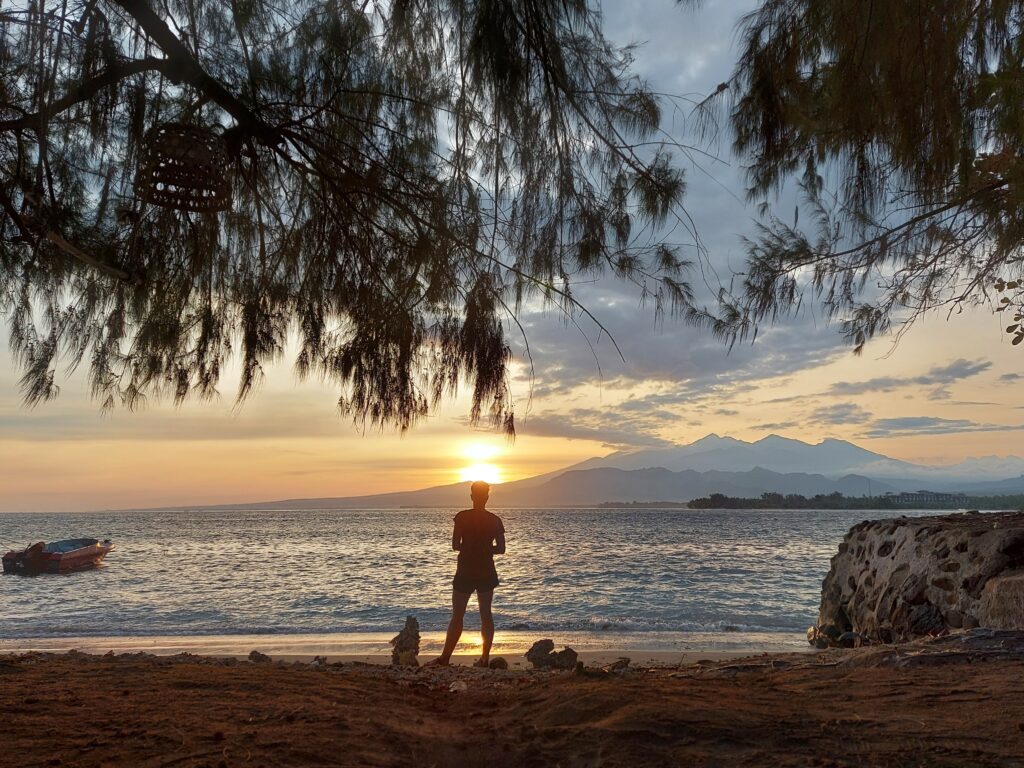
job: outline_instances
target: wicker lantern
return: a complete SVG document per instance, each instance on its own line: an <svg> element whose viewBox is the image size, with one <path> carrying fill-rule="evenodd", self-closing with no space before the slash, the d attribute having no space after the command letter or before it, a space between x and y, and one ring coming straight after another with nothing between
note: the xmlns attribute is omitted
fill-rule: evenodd
<svg viewBox="0 0 1024 768"><path fill-rule="evenodd" d="M226 210L231 204L231 189L228 176L228 158L222 137L208 129L180 123L165 123L154 126L147 134L136 182L137 193L145 200L156 205L184 211L210 212Z"/></svg>

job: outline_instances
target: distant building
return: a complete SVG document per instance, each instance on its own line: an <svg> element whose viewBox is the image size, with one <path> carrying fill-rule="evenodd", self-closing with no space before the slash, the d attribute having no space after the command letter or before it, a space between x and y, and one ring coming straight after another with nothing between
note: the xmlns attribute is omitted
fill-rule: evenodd
<svg viewBox="0 0 1024 768"><path fill-rule="evenodd" d="M925 490L919 490L915 492L905 492L896 494L890 493L886 493L886 498L894 504L944 503L965 503L967 496L963 493L948 493Z"/></svg>

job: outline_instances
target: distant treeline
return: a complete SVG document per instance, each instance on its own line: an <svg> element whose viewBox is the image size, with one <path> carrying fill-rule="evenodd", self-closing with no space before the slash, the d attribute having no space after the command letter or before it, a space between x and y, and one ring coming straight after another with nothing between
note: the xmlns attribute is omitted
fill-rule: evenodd
<svg viewBox="0 0 1024 768"><path fill-rule="evenodd" d="M760 498L739 498L717 494L692 500L686 505L690 508L699 509L912 509L965 509L992 510L1021 509L1024 505L1024 494L993 496L967 496L955 501L943 502L938 501L901 503L897 501L898 497L880 496L846 497L837 492L809 497L798 494L763 493Z"/></svg>

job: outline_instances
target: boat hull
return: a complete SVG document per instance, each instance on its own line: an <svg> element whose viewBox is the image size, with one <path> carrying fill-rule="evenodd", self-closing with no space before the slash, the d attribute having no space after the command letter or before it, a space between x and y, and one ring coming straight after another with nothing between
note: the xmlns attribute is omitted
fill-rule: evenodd
<svg viewBox="0 0 1024 768"><path fill-rule="evenodd" d="M63 573L96 567L113 548L111 541L101 541L94 539L78 539L46 544L41 542L19 551L10 551L3 556L2 561L4 573L21 575L36 575L50 573Z"/></svg>

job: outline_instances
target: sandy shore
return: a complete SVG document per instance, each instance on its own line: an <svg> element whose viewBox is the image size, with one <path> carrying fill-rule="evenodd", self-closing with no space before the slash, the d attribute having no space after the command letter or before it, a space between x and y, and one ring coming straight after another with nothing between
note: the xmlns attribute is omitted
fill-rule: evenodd
<svg viewBox="0 0 1024 768"><path fill-rule="evenodd" d="M61 652L76 650L93 654L142 652L162 656L186 653L203 656L246 658L253 649L279 660L307 662L320 655L332 663L355 662L389 664L391 651L389 641L395 634L391 633L353 633L265 635L80 637L0 640L0 653ZM675 665L706 659L730 659L768 652L805 652L809 649L802 634L764 633L638 633L561 633L553 635L559 648L565 645L574 648L585 663L607 663L623 656L629 657L636 663L651 665ZM515 632L497 632L492 654L504 656L512 666L528 666L522 655L537 640L546 635L538 631ZM472 663L478 656L478 634L467 630L454 658L457 663ZM428 659L437 655L443 646L444 633L424 631L421 635L421 658Z"/></svg>
<svg viewBox="0 0 1024 768"><path fill-rule="evenodd" d="M763 655L746 659L606 673L592 669L583 674L459 668L398 670L354 663L321 665L250 662L194 656L31 654L0 656L0 710L3 714L3 754L18 765L247 766L322 765L365 766L671 766L1024 766L1024 701L1019 691L1024 674L1024 633L974 633L905 646L800 654Z"/></svg>

